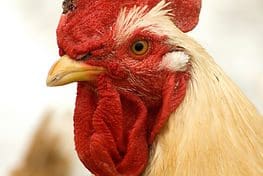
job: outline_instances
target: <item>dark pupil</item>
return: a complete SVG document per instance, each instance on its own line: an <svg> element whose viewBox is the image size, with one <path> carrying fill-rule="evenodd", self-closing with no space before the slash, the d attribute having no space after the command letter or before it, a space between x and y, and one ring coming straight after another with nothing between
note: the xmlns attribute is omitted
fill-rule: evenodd
<svg viewBox="0 0 263 176"><path fill-rule="evenodd" d="M144 45L142 43L138 42L137 44L136 42L134 49L139 52L143 50L144 49Z"/></svg>

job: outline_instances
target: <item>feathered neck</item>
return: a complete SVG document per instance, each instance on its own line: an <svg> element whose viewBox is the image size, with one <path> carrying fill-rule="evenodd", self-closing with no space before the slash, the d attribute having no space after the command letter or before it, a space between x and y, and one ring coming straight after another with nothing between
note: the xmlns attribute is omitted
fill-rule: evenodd
<svg viewBox="0 0 263 176"><path fill-rule="evenodd" d="M263 174L263 119L255 108L239 89L224 73L214 62L210 56L206 53L202 47L186 36L185 35L180 44L191 54L191 79L188 85L185 99L176 111L170 117L167 123L156 140L151 153L150 161L146 170L145 175L149 176L164 175L184 176L191 175L201 176L204 175L223 175L230 176L234 175L245 176L249 175L254 176L258 176Z"/></svg>

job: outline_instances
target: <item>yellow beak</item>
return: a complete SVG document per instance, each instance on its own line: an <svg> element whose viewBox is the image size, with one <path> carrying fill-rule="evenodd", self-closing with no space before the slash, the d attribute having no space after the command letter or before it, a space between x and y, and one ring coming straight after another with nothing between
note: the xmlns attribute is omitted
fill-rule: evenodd
<svg viewBox="0 0 263 176"><path fill-rule="evenodd" d="M59 86L79 81L90 81L95 80L98 75L106 71L103 67L100 67L88 65L80 61L76 61L70 58L66 55L64 55L52 66L48 74L47 80L46 82L47 86Z"/></svg>

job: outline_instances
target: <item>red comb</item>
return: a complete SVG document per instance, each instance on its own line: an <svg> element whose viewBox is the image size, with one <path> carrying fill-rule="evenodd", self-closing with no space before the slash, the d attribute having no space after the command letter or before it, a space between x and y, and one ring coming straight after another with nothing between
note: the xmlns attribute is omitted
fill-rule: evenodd
<svg viewBox="0 0 263 176"><path fill-rule="evenodd" d="M174 15L174 22L176 26L184 32L187 32L192 30L197 24L198 23L201 6L201 0L170 0L173 11L172 11Z"/></svg>
<svg viewBox="0 0 263 176"><path fill-rule="evenodd" d="M201 7L201 0L168 0L165 2L168 2L172 5L168 8L171 8L174 15L174 22L177 26L179 28L184 32L186 32L192 30L196 25L198 23L199 15ZM159 0L120 0L118 1L111 1L113 6L121 8L121 7L128 6L130 7L135 5L140 6L144 5L148 5L150 8L153 7L161 1ZM86 4L94 4L97 2L95 1L89 2L90 1L84 0L79 0L79 5ZM97 1L102 3L100 4L104 4L103 0L97 0Z"/></svg>
<svg viewBox="0 0 263 176"><path fill-rule="evenodd" d="M166 2L168 3L169 1L170 5L170 6L167 7L172 10L173 18L174 16L173 20L175 24L181 31L186 32L191 31L197 24L198 23L201 6L201 0L167 0ZM150 7L154 7L156 5L161 1L159 0L142 0L137 2L142 4L146 4Z"/></svg>
<svg viewBox="0 0 263 176"><path fill-rule="evenodd" d="M153 7L158 4L160 0L95 0L92 1L88 0L65 0L63 3L63 15L59 24L57 31L58 44L61 51L60 55L66 53L73 58L80 54L84 54L86 51L94 49L94 47L101 47L101 44L108 40L112 27L116 21L118 15L121 9L125 7L129 9L135 6L143 6L147 5L149 9ZM167 8L172 10L173 16L173 20L175 24L178 28L184 32L188 32L194 28L198 22L199 15L201 6L201 0L167 0L166 2L171 4Z"/></svg>

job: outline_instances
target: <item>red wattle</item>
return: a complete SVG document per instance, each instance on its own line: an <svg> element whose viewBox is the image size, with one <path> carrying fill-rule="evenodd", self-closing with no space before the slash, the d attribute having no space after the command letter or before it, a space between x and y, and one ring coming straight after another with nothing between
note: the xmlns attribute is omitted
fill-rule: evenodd
<svg viewBox="0 0 263 176"><path fill-rule="evenodd" d="M171 75L168 79L167 83L164 87L163 96L163 102L155 107L146 107L145 103L135 94L119 92L106 75L101 76L98 81L98 88L95 90L86 83L79 83L74 118L74 128L76 149L81 160L88 169L97 176L137 176L142 174L147 164L148 158L149 148L156 136L167 120L171 112L175 110L182 100L185 94L185 86L188 79L187 74ZM176 82L178 86L175 88Z"/></svg>

